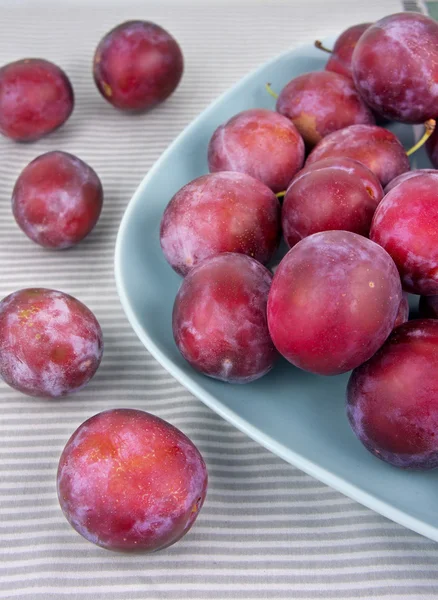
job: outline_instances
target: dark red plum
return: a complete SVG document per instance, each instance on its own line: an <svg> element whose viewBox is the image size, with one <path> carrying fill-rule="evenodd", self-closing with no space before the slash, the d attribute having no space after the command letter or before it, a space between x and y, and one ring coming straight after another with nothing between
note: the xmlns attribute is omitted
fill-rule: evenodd
<svg viewBox="0 0 438 600"><path fill-rule="evenodd" d="M394 324L394 328L398 327L408 321L409 317L409 302L407 294L404 291L402 299L400 303L399 308L396 319Z"/></svg>
<svg viewBox="0 0 438 600"><path fill-rule="evenodd" d="M384 117L406 123L421 123L438 115L438 25L435 20L414 12L406 12L390 15L376 22L365 31L357 43L353 53L352 66L354 82L365 102Z"/></svg>
<svg viewBox="0 0 438 600"><path fill-rule="evenodd" d="M280 236L280 204L274 193L261 182L245 174L234 172L220 172L199 177L179 190L167 205L161 221L160 236L161 246L166 259L175 271L184 276L195 266L205 259L224 252L237 252L250 255L263 264L270 260L277 248Z"/></svg>
<svg viewBox="0 0 438 600"><path fill-rule="evenodd" d="M18 225L31 240L46 248L61 249L70 247L78 243L90 233L99 219L103 201L103 189L99 178L93 169L77 157L61 151L52 151L37 157L22 171L14 187L12 199L12 210Z"/></svg>
<svg viewBox="0 0 438 600"><path fill-rule="evenodd" d="M270 334L277 349L289 362L304 370L323 375L334 375L346 372L368 360L386 340L394 325L402 296L400 280L397 270L390 256L379 246L363 236L343 231L328 231L309 236L301 241L288 252L276 270L268 300L268 322Z"/></svg>
<svg viewBox="0 0 438 600"><path fill-rule="evenodd" d="M242 254L225 253L204 261L190 272L184 280L175 300L173 312L173 331L176 344L184 358L197 370L213 378L232 383L248 383L265 375L272 367L277 356L268 331L266 312L267 299L273 275L263 266L255 260Z"/></svg>
<svg viewBox="0 0 438 600"><path fill-rule="evenodd" d="M438 127L436 127L434 131L427 141L425 145L428 156L432 164L436 168L438 168Z"/></svg>
<svg viewBox="0 0 438 600"><path fill-rule="evenodd" d="M294 124L288 119L274 111L262 109L253 109L239 113L223 125L218 127L211 138L208 149L208 156L209 168L211 172L225 171L236 171L248 174L261 181L275 192L280 192L286 189L293 177L302 166L304 161L304 143Z"/></svg>
<svg viewBox="0 0 438 600"><path fill-rule="evenodd" d="M345 230L368 236L373 215L383 196L382 186L376 176L363 164L351 159L339 157L324 159L311 164L296 175L286 193L282 208L282 222L283 234L287 244L291 247L304 238L314 233L330 230Z"/></svg>
<svg viewBox="0 0 438 600"><path fill-rule="evenodd" d="M383 247L391 255L399 270L403 286L406 291L416 294L431 295L438 295L438 180L435 174L423 174L407 180L394 187L384 198L378 207L373 218L370 234L371 239Z"/></svg>
<svg viewBox="0 0 438 600"><path fill-rule="evenodd" d="M4 298L0 303L0 377L10 386L27 395L55 398L61 397L78 390L90 381L99 367L103 351L102 331L98 322L92 312L76 298L61 292L42 288L20 290Z"/></svg>
<svg viewBox="0 0 438 600"><path fill-rule="evenodd" d="M434 169L414 169L416 170L409 171L402 174L393 179L390 183L388 183L384 189L384 193L386 194L390 191L397 185L409 179L414 178L420 175L427 174L432 174L438 176L438 171Z"/></svg>
<svg viewBox="0 0 438 600"><path fill-rule="evenodd" d="M370 360L353 371L348 384L347 393L347 415L353 430L359 439L370 452L382 460L398 467L414 469L430 469L438 467L438 321L429 319L411 321L397 328L382 347Z"/></svg>
<svg viewBox="0 0 438 600"><path fill-rule="evenodd" d="M108 550L153 552L170 546L186 534L195 522L206 496L208 475L204 461L195 445L180 431L169 423L149 413L132 409L114 409L97 414L80 425L66 444L59 461L57 480L58 497L63 513L73 528L86 539Z"/></svg>
<svg viewBox="0 0 438 600"><path fill-rule="evenodd" d="M373 23L361 23L348 28L337 38L330 57L325 66L325 70L335 72L350 78L352 79L352 73L351 62L354 49L359 39L363 33Z"/></svg>
<svg viewBox="0 0 438 600"><path fill-rule="evenodd" d="M4 65L0 70L0 133L16 141L30 141L37 140L61 126L69 117L74 107L74 95L72 86L66 74L57 65L42 59L24 59Z"/></svg>
<svg viewBox="0 0 438 600"><path fill-rule="evenodd" d="M324 71L303 74L290 81L279 94L276 107L278 112L292 120L303 138L308 148L312 147L324 137L333 132L355 124L374 124L375 120L371 111L362 100L350 79L336 73Z"/></svg>
<svg viewBox="0 0 438 600"><path fill-rule="evenodd" d="M421 316L425 318L429 318L438 319L438 295L433 296L421 296L419 303L419 311Z"/></svg>
<svg viewBox="0 0 438 600"><path fill-rule="evenodd" d="M174 91L180 82L183 72L183 55L177 42L169 33L156 24L145 21L129 21L119 25L106 34L100 42L95 52L93 63L93 73L95 82L99 91L106 100L118 109L132 111L145 111L167 99Z"/></svg>
<svg viewBox="0 0 438 600"><path fill-rule="evenodd" d="M393 133L381 127L369 125L354 125L332 133L319 142L307 159L306 166L324 158L344 156L361 162L375 173L384 187L396 177L410 169L409 159L401 143Z"/></svg>

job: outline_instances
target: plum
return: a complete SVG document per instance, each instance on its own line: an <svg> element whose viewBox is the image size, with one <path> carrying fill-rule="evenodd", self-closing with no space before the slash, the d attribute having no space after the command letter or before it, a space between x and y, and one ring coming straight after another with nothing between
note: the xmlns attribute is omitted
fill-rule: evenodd
<svg viewBox="0 0 438 600"><path fill-rule="evenodd" d="M347 415L354 432L367 449L374 455L384 461L398 467L416 469L430 469L438 467L438 322L431 319L409 321L397 328L382 347L370 360L353 371L348 384L347 393Z"/></svg>
<svg viewBox="0 0 438 600"><path fill-rule="evenodd" d="M304 160L304 143L294 124L288 119L274 111L262 109L253 109L241 112L216 129L210 141L208 149L208 160L210 172L227 171L236 171L246 173L261 181L275 192L280 192L286 189L296 172L302 167Z"/></svg>
<svg viewBox="0 0 438 600"><path fill-rule="evenodd" d="M3 66L0 70L0 133L16 141L35 141L61 126L70 116L74 107L74 95L72 86L66 74L57 65L42 59L23 59Z"/></svg>
<svg viewBox="0 0 438 600"><path fill-rule="evenodd" d="M73 528L86 539L108 550L153 552L169 546L185 535L195 522L206 496L208 475L204 461L195 445L179 430L166 421L144 411L131 409L112 409L97 414L80 425L69 439L60 457L57 478L58 497L63 513Z"/></svg>
<svg viewBox="0 0 438 600"><path fill-rule="evenodd" d="M370 232L370 238L384 248L392 257L400 273L404 290L416 294L431 295L438 294L438 182L436 174L427 173L404 181L396 186L387 194L379 205L374 215Z"/></svg>
<svg viewBox="0 0 438 600"><path fill-rule="evenodd" d="M403 294L402 299L400 303L399 308L396 319L394 324L394 328L398 327L408 321L409 317L409 302L407 294L404 291Z"/></svg>
<svg viewBox="0 0 438 600"><path fill-rule="evenodd" d="M392 14L376 22L365 31L357 43L352 56L352 69L354 82L365 102L384 117L406 123L421 123L438 115L438 25L435 20L414 12Z"/></svg>
<svg viewBox="0 0 438 600"><path fill-rule="evenodd" d="M276 107L278 112L292 120L305 141L307 147L311 148L327 135L333 132L355 124L374 124L375 120L373 114L361 98L350 79L334 72L321 71L303 74L293 79L283 88L278 97Z"/></svg>
<svg viewBox="0 0 438 600"><path fill-rule="evenodd" d="M329 230L345 230L368 236L372 218L378 204L383 197L382 187L376 176L363 164L351 159L339 157L320 160L303 169L293 180L286 193L282 208L282 227L285 240L290 248L303 238L314 233Z"/></svg>
<svg viewBox="0 0 438 600"><path fill-rule="evenodd" d="M175 271L184 276L196 265L203 260L223 252L238 252L249 255L264 264L269 261L278 247L280 236L280 204L274 193L261 182L246 174L234 172L219 172L197 178L180 189L170 201L163 214L160 230L160 241L165 258Z"/></svg>
<svg viewBox="0 0 438 600"><path fill-rule="evenodd" d="M418 176L423 174L430 173L438 176L438 171L434 169L413 169L415 170L405 172L400 175L396 177L386 185L384 189L384 193L386 194L390 191L397 185L402 182L407 180Z"/></svg>
<svg viewBox="0 0 438 600"><path fill-rule="evenodd" d="M271 369L277 355L269 335L266 316L266 304L273 275L262 265L250 257L235 253L224 253L204 261L196 267L192 269L183 282L175 300L173 312L173 329L176 345L185 359L197 370L209 376L223 381L235 383L247 383L261 377Z"/></svg>
<svg viewBox="0 0 438 600"><path fill-rule="evenodd" d="M172 94L180 82L183 72L183 54L176 40L160 26L150 22L137 20L123 23L114 28L103 37L95 52L93 63L93 74L96 85L102 96L116 108L129 111L144 111L165 100Z"/></svg>
<svg viewBox="0 0 438 600"><path fill-rule="evenodd" d="M18 225L29 238L40 245L47 248L63 249L75 245L89 234L96 224L100 215L103 201L103 189L99 178L93 169L77 157L62 151L52 151L39 156L23 169L15 185L12 198L12 210Z"/></svg>
<svg viewBox="0 0 438 600"><path fill-rule="evenodd" d="M377 175L383 187L396 177L410 169L409 159L401 143L393 133L381 127L369 125L353 125L332 133L319 142L307 158L306 166L324 158L344 156L361 162Z"/></svg>
<svg viewBox="0 0 438 600"><path fill-rule="evenodd" d="M419 303L419 311L421 316L425 318L429 318L438 319L438 295L433 296L421 296Z"/></svg>
<svg viewBox="0 0 438 600"><path fill-rule="evenodd" d="M325 70L335 72L350 78L352 79L352 73L351 62L354 49L359 39L364 32L373 23L361 23L348 28L337 38L330 57L325 66ZM321 47L319 44L317 47Z"/></svg>
<svg viewBox="0 0 438 600"><path fill-rule="evenodd" d="M333 375L342 373L356 367L371 357L383 343L393 328L402 297L400 279L395 265L390 256L380 247L368 239L355 233L343 231L327 231L314 234L302 240L286 254L276 271L269 295L267 311L269 330L276 349L290 362L301 369L323 375Z"/></svg>
<svg viewBox="0 0 438 600"><path fill-rule="evenodd" d="M436 168L438 168L438 127L436 127L434 131L427 141L425 145L428 156L432 164Z"/></svg>
<svg viewBox="0 0 438 600"><path fill-rule="evenodd" d="M76 298L62 292L43 288L32 288L20 290L4 298L0 303L0 377L10 386L27 395L57 398L78 390L90 381L99 367L103 351L102 331L98 322L92 312Z"/></svg>

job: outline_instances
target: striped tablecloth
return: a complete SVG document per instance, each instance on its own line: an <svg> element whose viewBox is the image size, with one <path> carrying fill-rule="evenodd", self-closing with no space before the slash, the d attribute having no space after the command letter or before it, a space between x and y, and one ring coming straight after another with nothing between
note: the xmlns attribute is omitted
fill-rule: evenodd
<svg viewBox="0 0 438 600"><path fill-rule="evenodd" d="M26 286L44 286L69 292L87 304L99 318L105 335L105 355L100 371L86 390L61 402L30 399L0 384L0 598L93 600L225 599L393 598L438 599L438 545L391 522L343 496L278 459L221 419L188 393L161 368L136 339L120 307L113 276L114 242L121 216L139 182L164 149L210 101L260 63L291 46L316 37L335 33L356 22L370 21L401 9L398 0L197 0L89 1L58 0L46 1L0 0L0 63L28 56L45 57L61 65L71 77L77 98L75 113L64 128L37 143L20 145L0 139L0 297ZM205 457L211 477L208 498L194 529L180 543L154 556L128 556L109 553L86 542L69 527L58 506L55 487L57 460L68 437L84 419L109 407L134 407L148 410L174 423L195 441ZM37 155L51 149L63 149L79 155L99 172L105 187L104 211L95 232L80 247L64 252L47 252L31 243L15 225L10 208L11 189L20 170ZM115 24L130 18L150 19L170 30L182 45L187 65L181 86L168 102L144 116L122 115L103 101L95 89L90 73L92 53L100 37Z"/></svg>

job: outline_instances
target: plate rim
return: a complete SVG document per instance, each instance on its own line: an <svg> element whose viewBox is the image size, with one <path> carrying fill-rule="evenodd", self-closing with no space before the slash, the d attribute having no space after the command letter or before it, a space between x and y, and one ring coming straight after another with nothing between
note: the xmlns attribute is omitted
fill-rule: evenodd
<svg viewBox="0 0 438 600"><path fill-rule="evenodd" d="M217 105L222 104L227 98L245 85L260 69L268 67L281 59L309 48L310 42L303 42L275 56L253 69L214 100L204 109L186 126L163 152L144 177L129 201L125 210L117 233L114 256L114 270L117 292L123 309L128 320L136 335L154 358L186 389L212 410L242 432L280 458L337 491L385 517L438 543L438 528L410 515L343 478L282 444L250 423L203 388L162 352L138 320L126 290L122 266L123 245L132 216L149 183L181 138L185 136L199 119L215 111ZM337 36L324 37L324 43L333 43Z"/></svg>

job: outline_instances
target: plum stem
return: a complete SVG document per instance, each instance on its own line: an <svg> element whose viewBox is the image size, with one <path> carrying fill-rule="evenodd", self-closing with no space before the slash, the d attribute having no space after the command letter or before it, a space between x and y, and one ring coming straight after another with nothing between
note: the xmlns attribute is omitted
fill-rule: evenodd
<svg viewBox="0 0 438 600"><path fill-rule="evenodd" d="M333 51L325 47L320 40L315 40L314 44L317 49L318 47L318 49L331 54Z"/></svg>
<svg viewBox="0 0 438 600"><path fill-rule="evenodd" d="M287 190L276 193L276 197L279 198L283 198L286 194Z"/></svg>
<svg viewBox="0 0 438 600"><path fill-rule="evenodd" d="M273 97L276 99L278 99L278 94L272 90L270 82L269 84L268 82L265 87L266 87L267 92Z"/></svg>
<svg viewBox="0 0 438 600"><path fill-rule="evenodd" d="M427 140L431 136L435 129L436 123L435 119L429 119L424 123L425 131L423 135L419 141L412 147L406 152L407 156L411 155L419 149Z"/></svg>

